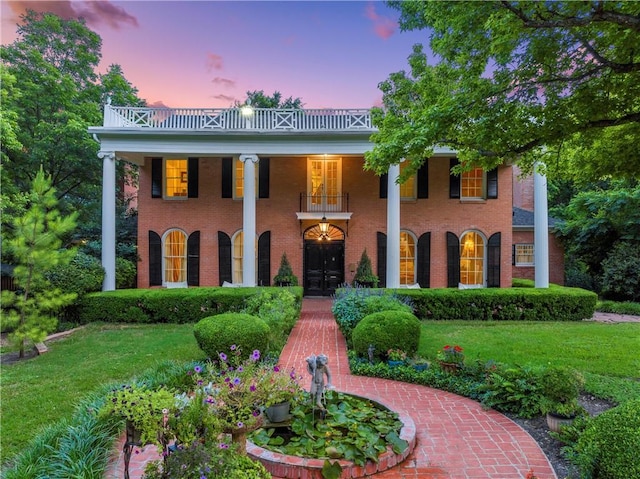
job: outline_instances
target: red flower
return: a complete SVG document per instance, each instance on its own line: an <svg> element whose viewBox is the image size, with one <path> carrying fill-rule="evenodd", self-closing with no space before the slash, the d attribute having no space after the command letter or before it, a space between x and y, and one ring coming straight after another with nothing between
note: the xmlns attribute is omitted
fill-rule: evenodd
<svg viewBox="0 0 640 479"><path fill-rule="evenodd" d="M457 344L454 348L454 351L459 352L460 352L464 349L459 346Z"/></svg>

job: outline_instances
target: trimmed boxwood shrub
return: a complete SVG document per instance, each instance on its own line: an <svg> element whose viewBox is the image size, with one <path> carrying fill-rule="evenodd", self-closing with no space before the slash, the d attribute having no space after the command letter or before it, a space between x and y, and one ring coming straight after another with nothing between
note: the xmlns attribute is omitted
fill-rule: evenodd
<svg viewBox="0 0 640 479"><path fill-rule="evenodd" d="M54 288L58 288L64 292L71 292L76 293L81 296L87 293L96 292L101 290L105 273L99 260L87 254L78 251L68 264L56 266L46 273L46 277Z"/></svg>
<svg viewBox="0 0 640 479"><path fill-rule="evenodd" d="M225 313L219 315L211 316L203 319L194 325L194 336L199 346L210 358L215 359L220 352L228 353L230 346L235 345L241 349L241 359L247 359L255 349L265 353L268 344L269 334L269 326L262 320L255 316L243 313Z"/></svg>
<svg viewBox="0 0 640 479"><path fill-rule="evenodd" d="M375 348L374 356L378 358L384 358L388 349L401 349L410 356L415 355L419 344L421 329L420 320L411 313L400 311L382 311L365 316L355 328L352 335L353 348L358 355L366 357L370 344Z"/></svg>
<svg viewBox="0 0 640 479"><path fill-rule="evenodd" d="M573 451L575 453L573 460L581 469L582 477L586 478L609 479L624 479L640 477L640 424L640 399L635 399L607 411L592 419L578 441Z"/></svg>

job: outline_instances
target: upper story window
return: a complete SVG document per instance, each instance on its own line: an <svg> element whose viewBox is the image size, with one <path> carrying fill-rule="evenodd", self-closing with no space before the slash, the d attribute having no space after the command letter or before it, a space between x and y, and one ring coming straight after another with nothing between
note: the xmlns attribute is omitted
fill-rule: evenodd
<svg viewBox="0 0 640 479"><path fill-rule="evenodd" d="M188 164L187 159L165 159L165 197L186 197L188 193Z"/></svg>
<svg viewBox="0 0 640 479"><path fill-rule="evenodd" d="M534 244L515 244L515 266L534 266Z"/></svg>
<svg viewBox="0 0 640 479"><path fill-rule="evenodd" d="M163 242L163 265L164 285L169 287L174 286L182 286L186 287L187 283L187 239L186 235L182 230L174 229L169 231L164 235Z"/></svg>
<svg viewBox="0 0 640 479"><path fill-rule="evenodd" d="M415 200L417 196L416 192L417 188L417 175L413 175L400 185L400 196L401 200ZM405 162L400 163L400 174L408 167L409 163L405 161Z"/></svg>
<svg viewBox="0 0 640 479"><path fill-rule="evenodd" d="M242 199L244 195L244 163L238 158L234 158L234 199ZM256 196L258 195L259 183L259 169L257 166L255 169L255 186Z"/></svg>
<svg viewBox="0 0 640 479"><path fill-rule="evenodd" d="M198 198L198 158L151 158L151 198L175 199L184 198Z"/></svg>
<svg viewBox="0 0 640 479"><path fill-rule="evenodd" d="M480 167L475 167L468 171L465 171L458 175L450 173L450 184L449 197L464 200L473 200L498 199L498 168L486 171ZM450 168L457 166L459 162L457 158L450 159Z"/></svg>
<svg viewBox="0 0 640 479"><path fill-rule="evenodd" d="M483 168L476 167L469 171L463 172L461 176L461 199L481 199L485 198L485 177Z"/></svg>
<svg viewBox="0 0 640 479"><path fill-rule="evenodd" d="M342 201L342 160L333 158L323 158L317 159L313 158L308 160L307 167L307 179L308 211L328 212L335 211L341 211Z"/></svg>

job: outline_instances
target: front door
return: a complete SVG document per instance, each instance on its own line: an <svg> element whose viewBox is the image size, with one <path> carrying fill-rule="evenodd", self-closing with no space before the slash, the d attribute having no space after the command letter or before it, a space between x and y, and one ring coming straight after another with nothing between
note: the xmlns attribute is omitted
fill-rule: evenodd
<svg viewBox="0 0 640 479"><path fill-rule="evenodd" d="M344 241L330 241L306 240L304 252L304 294L310 296L331 296L335 291L344 281Z"/></svg>

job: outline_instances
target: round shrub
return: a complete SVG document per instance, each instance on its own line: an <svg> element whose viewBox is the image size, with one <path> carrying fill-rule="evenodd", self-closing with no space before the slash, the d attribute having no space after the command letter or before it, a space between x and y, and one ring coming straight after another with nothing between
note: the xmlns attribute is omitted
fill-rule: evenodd
<svg viewBox="0 0 640 479"><path fill-rule="evenodd" d="M241 359L247 359L255 349L265 353L268 344L269 326L261 319L252 315L241 313L225 313L204 318L194 325L194 336L200 348L211 358L217 358L220 352L228 353L230 346L235 345L240 348L242 352Z"/></svg>
<svg viewBox="0 0 640 479"><path fill-rule="evenodd" d="M388 349L401 349L410 356L415 354L418 348L421 330L419 319L411 313L403 311L382 311L365 316L357 325L353 331L352 336L353 348L359 356L367 356L370 344L375 348L374 355L379 358L384 358Z"/></svg>
<svg viewBox="0 0 640 479"><path fill-rule="evenodd" d="M607 411L592 419L584 432L579 438L574 450L576 454L575 461L581 469L582 477L602 479L626 479L634 477L640 477L640 431L640 399L634 399Z"/></svg>
<svg viewBox="0 0 640 479"><path fill-rule="evenodd" d="M640 300L640 247L637 243L625 242L619 242L613 248L602 263L604 273L602 278L603 286L602 293L605 298L621 301L633 301L635 302Z"/></svg>
<svg viewBox="0 0 640 479"><path fill-rule="evenodd" d="M46 273L46 276L54 288L59 288L62 292L73 292L81 296L88 293L101 291L104 277L104 271L99 259L79 251L67 265L60 265L56 266Z"/></svg>
<svg viewBox="0 0 640 479"><path fill-rule="evenodd" d="M116 261L116 289L128 289L136 287L136 277L137 275L136 264L126 259L117 256Z"/></svg>

